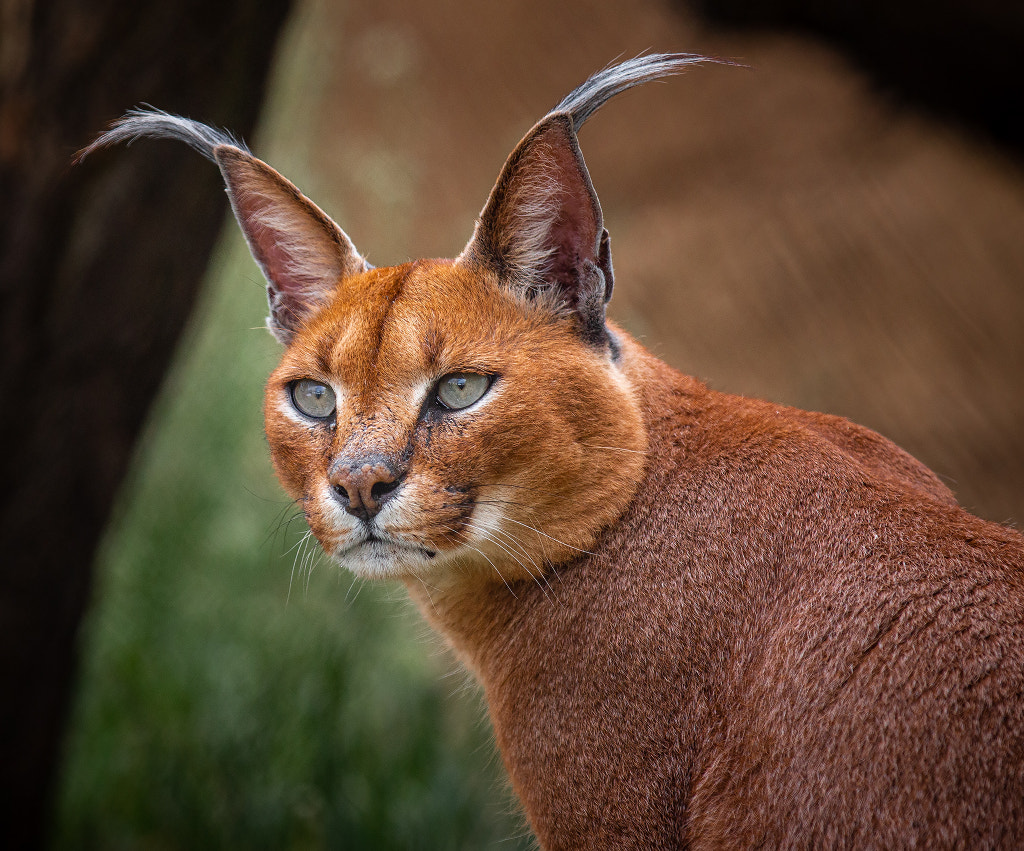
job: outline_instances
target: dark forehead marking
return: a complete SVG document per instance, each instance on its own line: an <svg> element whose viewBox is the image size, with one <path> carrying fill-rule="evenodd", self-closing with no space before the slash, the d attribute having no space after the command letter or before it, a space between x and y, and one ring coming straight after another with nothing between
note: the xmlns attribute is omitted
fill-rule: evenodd
<svg viewBox="0 0 1024 851"><path fill-rule="evenodd" d="M450 268L454 263L448 260L415 260L399 268L403 272L396 280L397 286L385 310L380 314L377 335L378 345L388 327L403 322L400 317L393 316L396 308L407 297L409 302L420 307L418 315L427 322L425 333L421 331L416 338L423 357L422 361L429 368L435 367L442 359L446 346L443 328L444 324L437 315L438 306L436 302L424 296L422 289L425 284L429 291L435 288L427 279L432 275L439 275L441 279L437 284L443 287L451 287ZM379 348L375 353L374 370L378 366L377 361L380 354Z"/></svg>
<svg viewBox="0 0 1024 851"><path fill-rule="evenodd" d="M328 356L331 350L330 348L321 346L316 348L315 353L315 365L320 374L326 377L333 375L334 368Z"/></svg>
<svg viewBox="0 0 1024 851"><path fill-rule="evenodd" d="M410 277L421 262L417 260L394 268L394 274L388 282L391 286L390 291L385 297L383 308L378 315L374 335L374 341L371 368L374 374L378 372L380 365L379 361L382 353L381 348L385 328L391 323L392 315Z"/></svg>
<svg viewBox="0 0 1024 851"><path fill-rule="evenodd" d="M349 379L355 379L357 373L372 374L377 370L383 329L388 322L413 264L371 270L342 285L335 302L324 311L321 319L311 331L313 336L307 349L312 356L314 365L325 376L348 373ZM359 328L357 336L351 338L343 349L339 349L339 338L348 336L355 328Z"/></svg>
<svg viewBox="0 0 1024 851"><path fill-rule="evenodd" d="M424 355L424 359L426 363L432 366L438 362L443 344L440 334L436 326L432 324L421 342L421 350Z"/></svg>
<svg viewBox="0 0 1024 851"><path fill-rule="evenodd" d="M389 347L381 348L385 336L406 340L405 351L411 346L419 349L423 356L422 363L434 365L442 358L445 348L443 325L434 313L439 308L430 295L434 286L429 277L436 273L446 279L445 268L452 261L416 260L402 265L371 270L350 281L341 291L328 319L319 328L320 344L309 347L317 367L326 375L340 374L355 388L369 388L376 383L375 377L392 372L398 364L387 361L397 356ZM415 333L405 327L407 310L410 306L426 326L426 332L418 321L419 330ZM339 348L339 338L346 338L346 346Z"/></svg>

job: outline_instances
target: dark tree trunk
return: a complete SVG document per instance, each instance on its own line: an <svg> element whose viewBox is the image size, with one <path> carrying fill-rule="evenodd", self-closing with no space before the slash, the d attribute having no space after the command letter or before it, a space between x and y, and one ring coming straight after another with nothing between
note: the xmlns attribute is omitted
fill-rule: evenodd
<svg viewBox="0 0 1024 851"><path fill-rule="evenodd" d="M290 0L166 0L157 4L108 0L0 0L0 430L2 495L0 569L0 834L6 847L33 848L45 843L47 815L76 661L76 633L89 593L93 556L141 426L185 322L226 209L217 171L183 146L169 144L96 155L80 167L71 167L72 154L127 108L143 101L247 133L254 127L275 45Z"/></svg>

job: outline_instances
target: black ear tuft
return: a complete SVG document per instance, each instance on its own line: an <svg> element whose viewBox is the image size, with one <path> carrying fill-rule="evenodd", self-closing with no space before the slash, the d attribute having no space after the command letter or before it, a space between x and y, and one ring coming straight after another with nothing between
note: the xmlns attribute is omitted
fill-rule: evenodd
<svg viewBox="0 0 1024 851"><path fill-rule="evenodd" d="M237 148L219 145L213 152L226 182L233 210L253 255L268 281L269 329L280 342L288 344L298 329L330 299L345 278L366 270L369 266L340 227L291 183L268 165Z"/></svg>
<svg viewBox="0 0 1024 851"><path fill-rule="evenodd" d="M170 138L185 142L219 166L226 184L231 205L252 253L268 281L269 329L279 341L286 345L312 314L329 299L342 279L370 268L345 233L318 207L285 178L249 152L244 145L228 133L188 119L150 108L131 111L77 155L79 160L99 148L121 142L129 143L141 137Z"/></svg>
<svg viewBox="0 0 1024 851"><path fill-rule="evenodd" d="M523 138L508 158L479 217L472 239L461 254L458 262L480 264L494 271L507 289L533 299L540 294L553 310L575 316L582 337L597 347L610 343L605 326L605 306L614 288L609 240L604 228L602 210L577 141L577 132L590 115L614 95L647 81L675 73L703 58L686 54L658 54L636 58L598 73L570 94Z"/></svg>

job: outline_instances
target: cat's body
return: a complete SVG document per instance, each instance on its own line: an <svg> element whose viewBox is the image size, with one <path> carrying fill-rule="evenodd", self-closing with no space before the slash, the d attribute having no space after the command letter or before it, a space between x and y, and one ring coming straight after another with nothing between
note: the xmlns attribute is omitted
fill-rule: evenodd
<svg viewBox="0 0 1024 851"><path fill-rule="evenodd" d="M902 847L1019 847L1024 843L1024 566L1019 535L964 513L936 478L893 445L846 421L719 394L626 346L626 370L639 378L653 464L620 522L604 533L589 554L558 568L547 589L524 583L513 600L503 587L451 601L410 588L424 612L465 652L484 684L499 744L535 829L555 847L617 848Z"/></svg>
<svg viewBox="0 0 1024 851"><path fill-rule="evenodd" d="M271 330L289 348L266 388L267 433L277 472L327 552L361 576L398 578L481 682L512 783L544 848L875 847L1016 847L1024 838L1024 537L966 514L932 473L882 437L843 420L717 393L663 365L603 318L613 279L607 233L575 139L580 124L612 94L692 62L692 57L645 57L598 74L539 123L509 157L466 249L455 261L423 261L380 270L369 267L339 228L281 177L222 134L169 115L136 113L97 142L166 134L191 143L221 166L237 217L270 284Z"/></svg>

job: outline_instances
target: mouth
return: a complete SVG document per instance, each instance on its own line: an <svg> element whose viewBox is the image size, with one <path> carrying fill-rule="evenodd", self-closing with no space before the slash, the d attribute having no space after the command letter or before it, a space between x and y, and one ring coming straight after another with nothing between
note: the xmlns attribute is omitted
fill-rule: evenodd
<svg viewBox="0 0 1024 851"><path fill-rule="evenodd" d="M404 555L415 554L429 560L437 557L437 552L426 547L397 540L388 536L383 536L371 529L361 540L352 543L343 549L335 552L335 557L340 560L357 555L367 556L378 559L393 559L400 558Z"/></svg>
<svg viewBox="0 0 1024 851"><path fill-rule="evenodd" d="M386 548L416 552L430 559L436 558L437 552L425 547L396 540L389 537L383 537L372 531L363 542L364 545L369 544L376 544Z"/></svg>

